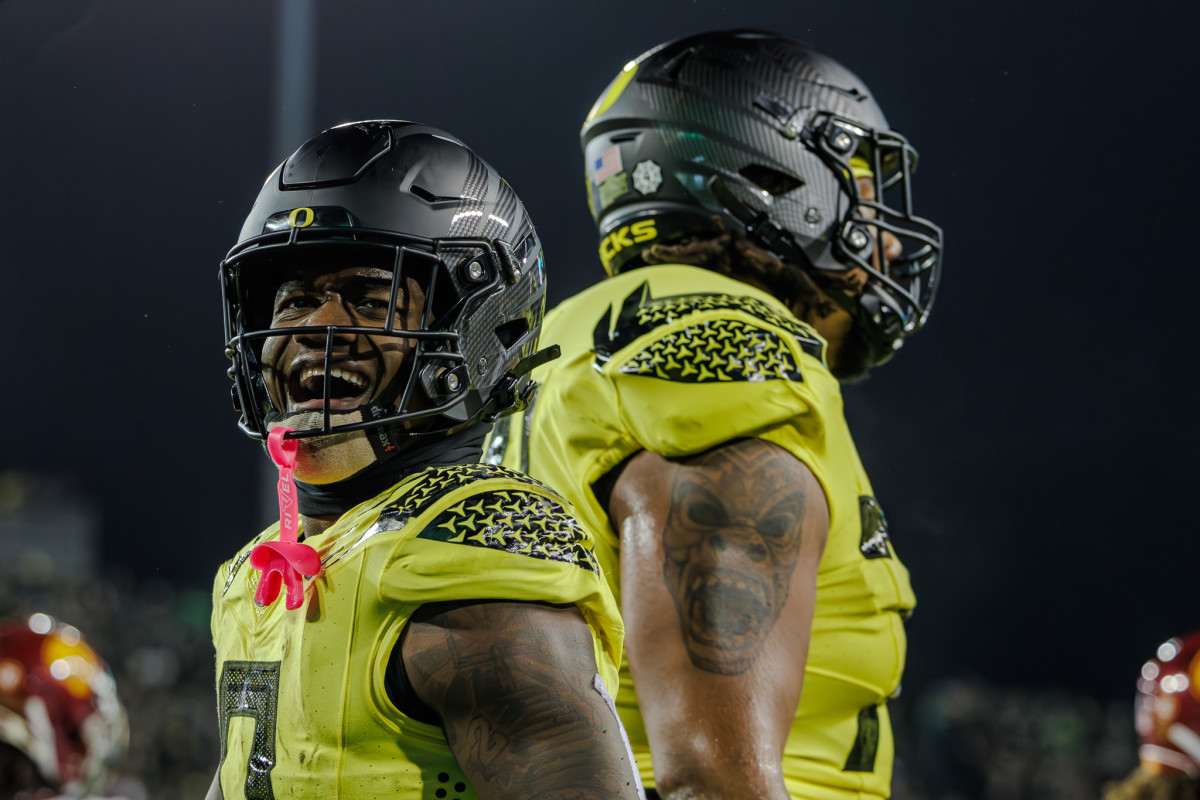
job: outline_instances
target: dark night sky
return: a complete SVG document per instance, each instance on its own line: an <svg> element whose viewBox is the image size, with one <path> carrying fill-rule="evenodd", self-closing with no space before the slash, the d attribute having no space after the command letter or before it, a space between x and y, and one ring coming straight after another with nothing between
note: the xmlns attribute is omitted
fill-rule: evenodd
<svg viewBox="0 0 1200 800"><path fill-rule="evenodd" d="M1197 10L1189 2L984 4L949 0L816 3L753 0L376 2L341 0L319 4L316 112L308 133L355 118L400 117L435 124L460 136L509 178L530 211L545 241L553 301L601 276L583 193L577 129L595 97L626 61L663 40L710 28L765 27L806 40L848 64L873 88L891 122L922 151L916 206L948 234L945 278L930 325L890 364L847 392L847 414L921 601L910 627L910 683L968 669L999 683L1071 685L1102 696L1128 696L1136 667L1163 638L1199 626L1200 530L1194 510L1195 380L1189 351L1198 285L1188 234L1196 184ZM273 152L276 4L235 0L0 0L0 218L3 229L4 440L0 468L74 473L104 505L104 561L197 586L261 524L259 450L237 432L224 372L216 268L278 153Z"/></svg>

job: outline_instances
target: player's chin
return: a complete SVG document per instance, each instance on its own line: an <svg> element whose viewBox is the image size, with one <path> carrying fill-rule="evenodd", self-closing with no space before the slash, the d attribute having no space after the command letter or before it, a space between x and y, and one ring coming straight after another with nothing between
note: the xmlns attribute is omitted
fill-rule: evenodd
<svg viewBox="0 0 1200 800"><path fill-rule="evenodd" d="M337 483L352 477L376 462L376 455L367 435L363 430L347 432L299 439L295 475L298 481L316 485Z"/></svg>

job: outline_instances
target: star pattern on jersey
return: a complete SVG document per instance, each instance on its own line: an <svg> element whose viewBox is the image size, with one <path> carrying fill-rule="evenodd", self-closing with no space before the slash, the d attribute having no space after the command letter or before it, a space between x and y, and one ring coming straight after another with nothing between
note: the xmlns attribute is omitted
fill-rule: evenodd
<svg viewBox="0 0 1200 800"><path fill-rule="evenodd" d="M445 510L417 537L497 550L535 558L569 563L595 573L599 570L588 536L580 525L561 505L545 495L521 490L496 490L471 496Z"/></svg>
<svg viewBox="0 0 1200 800"><path fill-rule="evenodd" d="M756 381L776 379L802 381L798 364L786 336L790 336L801 350L823 361L825 344L809 326L756 298L729 294L697 294L652 298L647 281L624 300L611 329L608 324L612 311L611 307L601 319L594 333L594 349L598 367L636 339L658 328L687 322L687 317L706 312L738 311L753 319L709 318L664 335L621 365L620 372L687 382ZM771 330L754 322L762 321L776 330Z"/></svg>
<svg viewBox="0 0 1200 800"><path fill-rule="evenodd" d="M791 351L780 337L765 329L738 320L716 319L667 334L654 342L620 366L619 371L623 373L649 376L679 382L703 383L714 382L783 380L802 381L802 376Z"/></svg>
<svg viewBox="0 0 1200 800"><path fill-rule="evenodd" d="M741 311L755 318L786 331L795 337L804 350L817 358L821 358L822 342L812 329L802 323L779 312L757 298L723 294L699 294L654 299L640 305L638 309L637 320L639 326L649 330L664 324L668 324L688 314L710 311Z"/></svg>
<svg viewBox="0 0 1200 800"><path fill-rule="evenodd" d="M527 485L550 491L545 485L519 472L492 464L466 464L425 469L412 478L405 493L395 501L387 505L379 515L378 524L380 530L399 530L413 518L420 515L430 508L439 498L468 484L487 479L497 479L514 480Z"/></svg>

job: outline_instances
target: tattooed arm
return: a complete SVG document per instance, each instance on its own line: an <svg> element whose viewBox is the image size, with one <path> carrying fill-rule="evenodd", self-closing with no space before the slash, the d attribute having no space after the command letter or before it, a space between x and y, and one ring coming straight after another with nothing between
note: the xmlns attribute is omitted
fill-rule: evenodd
<svg viewBox="0 0 1200 800"><path fill-rule="evenodd" d="M779 447L760 440L739 440L691 458L670 460L646 451L635 456L617 479L610 502L609 515L621 538L622 613L626 623L626 649L650 745L657 788L664 800L749 798L788 800L781 767L783 749L800 696L813 614L817 569L828 533L828 509L822 489L807 466Z"/></svg>
<svg viewBox="0 0 1200 800"><path fill-rule="evenodd" d="M411 620L401 645L405 667L416 694L439 715L452 751L481 798L492 800L551 797L564 800L636 799L639 786L615 712L594 685L597 674L590 631L578 609L519 602L485 602L462 606L425 606Z"/></svg>

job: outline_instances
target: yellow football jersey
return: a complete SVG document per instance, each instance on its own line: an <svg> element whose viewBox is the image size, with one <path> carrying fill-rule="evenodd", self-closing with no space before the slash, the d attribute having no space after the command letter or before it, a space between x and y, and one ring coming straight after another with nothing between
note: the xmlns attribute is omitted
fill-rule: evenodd
<svg viewBox="0 0 1200 800"><path fill-rule="evenodd" d="M830 534L819 569L817 599L803 692L788 741L783 765L790 794L810 800L888 796L894 752L885 700L897 690L905 657L903 621L915 604L907 572L897 557L844 419L839 385L824 363L825 342L771 295L705 269L668 265L641 268L607 279L560 305L546 318L541 341L562 345L562 356L533 373L541 388L524 416L500 422L485 448L485 459L525 471L567 496L597 537L597 556L619 599L619 539L591 489L594 482L633 453L645 449L669 457L696 454L733 439L756 436L785 448L810 467L824 489L830 512ZM627 666L623 663L618 705L647 785L654 785L648 746Z"/></svg>
<svg viewBox="0 0 1200 800"><path fill-rule="evenodd" d="M279 537L276 523L221 567L214 584L212 621L222 753L220 780L225 800L330 800L476 798L451 752L440 728L411 719L395 708L384 687L388 658L413 612L424 603L480 599L576 604L591 627L597 668L610 690L615 687L623 632L614 600L598 569L591 539L558 496L526 477L496 466L471 465L428 468L351 510L322 534L304 539L322 557L321 575L306 581L303 606L288 612L282 595L265 608L252 599L260 573L245 562L256 543Z"/></svg>

